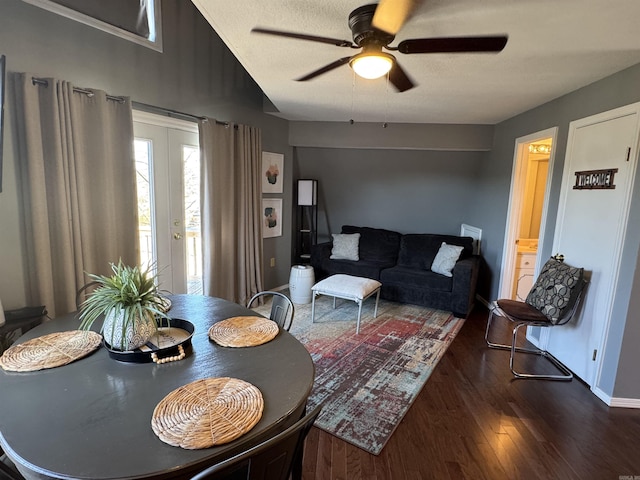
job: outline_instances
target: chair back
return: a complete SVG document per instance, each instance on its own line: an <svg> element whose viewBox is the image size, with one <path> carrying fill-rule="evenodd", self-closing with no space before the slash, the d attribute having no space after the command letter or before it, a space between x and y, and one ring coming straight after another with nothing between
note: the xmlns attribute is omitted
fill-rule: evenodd
<svg viewBox="0 0 640 480"><path fill-rule="evenodd" d="M289 331L293 321L294 313L294 306L292 301L284 293L273 291L264 291L258 293L251 298L247 304L247 308L249 309L256 299L267 296L271 296L272 300L271 309L269 318L277 324L283 329Z"/></svg>
<svg viewBox="0 0 640 480"><path fill-rule="evenodd" d="M79 310L89 294L99 286L99 282L95 281L92 281L87 283L78 290L76 294L76 309Z"/></svg>
<svg viewBox="0 0 640 480"><path fill-rule="evenodd" d="M293 470L294 462L302 460L305 439L314 422L322 409L322 405L320 405L293 425L277 435L250 449L213 466L207 468L190 479L192 480L288 480Z"/></svg>

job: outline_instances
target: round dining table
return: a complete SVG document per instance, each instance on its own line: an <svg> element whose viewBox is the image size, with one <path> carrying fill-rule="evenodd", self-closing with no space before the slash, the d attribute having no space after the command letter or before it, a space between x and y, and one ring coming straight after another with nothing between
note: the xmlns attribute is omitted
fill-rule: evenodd
<svg viewBox="0 0 640 480"><path fill-rule="evenodd" d="M208 330L214 323L234 316L256 316L255 312L237 304L218 298L194 295L170 295L169 317L190 321L196 327L184 359L165 363L137 363L120 361L111 357L104 345L87 356L63 366L31 372L13 372L0 369L0 446L27 479L153 479L188 478L203 469L251 447L287 428L302 416L314 381L314 364L306 348L289 333L281 329L273 340L258 346L237 348L220 346L209 339ZM264 411L259 421L249 432L226 444L192 450L166 444L152 431L151 422L155 406L172 391L194 381L213 377L231 377L246 381L259 389L264 399ZM50 333L78 329L80 323L77 312L64 315L37 326L18 339L19 343Z"/></svg>

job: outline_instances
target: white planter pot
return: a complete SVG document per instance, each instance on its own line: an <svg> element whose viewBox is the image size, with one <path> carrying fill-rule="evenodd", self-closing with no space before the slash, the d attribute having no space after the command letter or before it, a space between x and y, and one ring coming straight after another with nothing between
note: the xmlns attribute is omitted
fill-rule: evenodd
<svg viewBox="0 0 640 480"><path fill-rule="evenodd" d="M156 321L152 314L144 318L138 318L132 324L128 325L123 334L123 315L121 311L111 312L106 316L103 324L102 333L105 340L111 348L121 350L132 350L145 344L153 335L156 331Z"/></svg>

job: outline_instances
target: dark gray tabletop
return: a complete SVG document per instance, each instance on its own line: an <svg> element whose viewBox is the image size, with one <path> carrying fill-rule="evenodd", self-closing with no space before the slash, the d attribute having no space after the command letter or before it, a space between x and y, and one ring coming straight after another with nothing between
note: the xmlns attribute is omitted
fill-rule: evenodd
<svg viewBox="0 0 640 480"><path fill-rule="evenodd" d="M204 467L222 460L287 427L300 417L313 384L314 372L313 363L305 347L286 331L281 331L275 339L261 346L245 348L222 348L208 339L208 329L213 323L234 316L255 314L250 310L225 300L200 296L178 295L170 297L173 303L170 315L193 323L196 329L192 339L192 347L184 360L164 364L120 362L109 357L107 349L102 347L87 357L65 366L34 372L19 373L0 370L0 445L27 478L104 479L127 478L187 478ZM263 393L265 407L262 420L249 432L230 444L199 450L187 450L165 444L151 430L153 408L171 391L198 379L224 376L238 378L254 384ZM18 342L57 331L78 329L79 321L76 314L69 314L44 323L25 334Z"/></svg>

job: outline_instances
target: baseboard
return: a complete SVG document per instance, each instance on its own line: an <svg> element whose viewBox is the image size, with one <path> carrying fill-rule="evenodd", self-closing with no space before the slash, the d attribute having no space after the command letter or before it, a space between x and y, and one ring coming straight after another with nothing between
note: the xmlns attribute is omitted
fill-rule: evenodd
<svg viewBox="0 0 640 480"><path fill-rule="evenodd" d="M287 284L271 289L271 291L280 291L287 290L289 288L289 284Z"/></svg>
<svg viewBox="0 0 640 480"><path fill-rule="evenodd" d="M600 388L595 388L591 390L596 396L606 404L611 407L624 408L640 408L640 399L628 398L612 397L604 392Z"/></svg>
<svg viewBox="0 0 640 480"><path fill-rule="evenodd" d="M610 406L614 407L627 408L633 408L640 409L640 399L618 398L613 397L611 400Z"/></svg>

